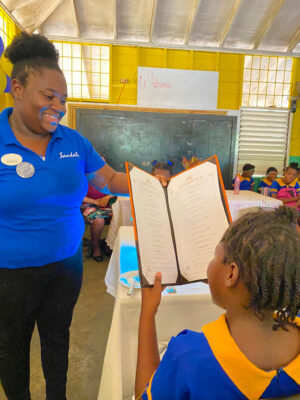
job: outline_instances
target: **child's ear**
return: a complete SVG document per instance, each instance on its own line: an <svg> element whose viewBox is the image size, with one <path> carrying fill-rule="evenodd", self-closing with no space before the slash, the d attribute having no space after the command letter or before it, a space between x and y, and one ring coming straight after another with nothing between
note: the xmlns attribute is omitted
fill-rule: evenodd
<svg viewBox="0 0 300 400"><path fill-rule="evenodd" d="M239 280L240 276L238 265L236 263L232 262L227 265L225 277L225 285L228 287L232 287L236 286Z"/></svg>

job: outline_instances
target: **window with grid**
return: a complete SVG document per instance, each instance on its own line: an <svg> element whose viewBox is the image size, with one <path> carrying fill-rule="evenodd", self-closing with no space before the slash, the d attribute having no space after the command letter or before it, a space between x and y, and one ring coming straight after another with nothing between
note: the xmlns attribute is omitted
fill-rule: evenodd
<svg viewBox="0 0 300 400"><path fill-rule="evenodd" d="M19 32L19 28L16 25L8 16L2 8L0 6L0 35L2 39L4 44L4 48L6 48L11 42L15 35Z"/></svg>
<svg viewBox="0 0 300 400"><path fill-rule="evenodd" d="M249 107L264 107L285 108L289 108L289 99L291 87L292 74L293 58L289 57L263 56L245 56L244 61L243 92L242 90L242 106Z"/></svg>
<svg viewBox="0 0 300 400"><path fill-rule="evenodd" d="M110 46L106 45L70 43L62 42L52 42L60 54L59 64L66 78L68 89L68 100L101 101L109 102L110 74Z"/></svg>

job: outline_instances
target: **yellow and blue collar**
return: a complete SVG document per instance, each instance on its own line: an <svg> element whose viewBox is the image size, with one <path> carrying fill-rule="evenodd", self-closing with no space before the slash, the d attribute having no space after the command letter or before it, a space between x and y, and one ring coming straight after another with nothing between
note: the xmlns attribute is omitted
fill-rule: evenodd
<svg viewBox="0 0 300 400"><path fill-rule="evenodd" d="M268 180L266 177L261 180L269 186L273 185L272 184L272 181Z"/></svg>
<svg viewBox="0 0 300 400"><path fill-rule="evenodd" d="M280 178L276 179L277 182L280 187L287 187L287 188L291 187L295 187L296 183L297 183L297 179L292 182L289 184L284 183L282 179L283 178Z"/></svg>
<svg viewBox="0 0 300 400"><path fill-rule="evenodd" d="M270 384L272 380L277 374L276 370L267 372L254 365L242 352L230 334L224 313L218 320L208 324L203 327L203 332L207 340L214 355L226 373L239 390L249 399L258 399L264 392ZM296 382L300 385L300 354L294 360L282 369ZM298 317L296 320L297 325L300 324Z"/></svg>

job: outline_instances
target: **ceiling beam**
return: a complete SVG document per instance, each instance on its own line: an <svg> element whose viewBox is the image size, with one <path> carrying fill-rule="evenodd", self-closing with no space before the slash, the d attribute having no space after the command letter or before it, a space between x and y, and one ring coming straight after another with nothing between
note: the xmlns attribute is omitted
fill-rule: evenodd
<svg viewBox="0 0 300 400"><path fill-rule="evenodd" d="M24 30L23 26L20 23L13 15L11 11L4 5L2 1L0 1L0 5L8 16L12 19L15 24L21 29L19 30Z"/></svg>
<svg viewBox="0 0 300 400"><path fill-rule="evenodd" d="M47 35L47 39L55 41L70 41L78 43L94 44L106 44L141 47L149 47L163 49L190 50L209 52L232 53L236 53L238 54L243 53L251 55L287 56L296 57L300 57L300 52L294 53L282 51L252 50L248 48L226 48L210 47L198 46L194 44L185 46L181 45L170 44L164 43L154 43L134 41L124 40L120 40L94 39L83 39L85 38L78 39L73 37L53 35Z"/></svg>
<svg viewBox="0 0 300 400"><path fill-rule="evenodd" d="M13 1L12 7L10 9L11 12L17 11L24 7L28 7L33 5L34 7L34 2L35 4L37 0L19 0L14 2Z"/></svg>
<svg viewBox="0 0 300 400"><path fill-rule="evenodd" d="M227 37L229 31L234 22L240 8L243 1L244 0L236 0L234 5L232 9L229 17L227 21L224 29L222 33L217 46L222 48L225 41Z"/></svg>
<svg viewBox="0 0 300 400"><path fill-rule="evenodd" d="M253 50L257 50L262 40L269 30L273 23L279 11L285 2L287 0L279 0L274 8L272 13L269 16L265 22L265 19L261 25L261 28L259 29L253 46Z"/></svg>
<svg viewBox="0 0 300 400"><path fill-rule="evenodd" d="M296 46L300 40L300 26L298 29L292 37L287 48L287 52L289 52L293 51L293 50Z"/></svg>
<svg viewBox="0 0 300 400"><path fill-rule="evenodd" d="M40 14L36 20L34 25L28 28L29 32L32 32L40 28L40 27L65 0L52 0L48 8L44 13L40 13Z"/></svg>
<svg viewBox="0 0 300 400"><path fill-rule="evenodd" d="M193 5L189 21L186 33L184 40L184 45L188 44L191 32L195 23L196 17L202 0L195 0Z"/></svg>
<svg viewBox="0 0 300 400"><path fill-rule="evenodd" d="M80 38L80 28L78 15L78 11L77 7L76 0L71 0L72 5L74 14L75 25L76 37L79 38Z"/></svg>
<svg viewBox="0 0 300 400"><path fill-rule="evenodd" d="M152 43L153 37L153 35L155 23L157 11L157 6L158 0L153 0L152 13L150 22L149 37L149 42Z"/></svg>

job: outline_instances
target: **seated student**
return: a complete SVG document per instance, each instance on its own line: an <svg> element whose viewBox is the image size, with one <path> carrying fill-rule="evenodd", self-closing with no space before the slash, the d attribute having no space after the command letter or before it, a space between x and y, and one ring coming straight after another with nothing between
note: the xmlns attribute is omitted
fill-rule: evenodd
<svg viewBox="0 0 300 400"><path fill-rule="evenodd" d="M112 213L111 206L116 199L116 196L106 195L100 192L95 188L89 184L87 194L84 199L81 207L82 213L86 221L91 224L91 255L94 260L98 262L102 262L103 258L101 253L100 242L101 235L105 224L105 219L111 219Z"/></svg>
<svg viewBox="0 0 300 400"><path fill-rule="evenodd" d="M283 176L273 181L271 188L271 196L280 200L286 205L300 210L300 186L297 180L297 170L294 165L289 165L284 171Z"/></svg>
<svg viewBox="0 0 300 400"><path fill-rule="evenodd" d="M251 164L245 164L243 167L243 171L242 175L238 174L240 181L240 190L249 190L253 191L254 181L252 177L253 174L255 169L255 166ZM234 188L235 179L233 179L232 185Z"/></svg>
<svg viewBox="0 0 300 400"><path fill-rule="evenodd" d="M297 176L295 180L295 184L297 181L300 185L300 170L298 162L292 162L288 165L297 170Z"/></svg>
<svg viewBox="0 0 300 400"><path fill-rule="evenodd" d="M269 167L266 172L266 176L260 183L258 190L260 193L265 195L270 196L270 189L273 182L276 179L277 175L277 169L274 167Z"/></svg>
<svg viewBox="0 0 300 400"><path fill-rule="evenodd" d="M151 174L155 176L160 175L158 176L163 176L166 178L170 178L173 174L173 167L174 163L171 161L167 161L166 163L157 161L158 160L154 160L152 163L152 169Z"/></svg>
<svg viewBox="0 0 300 400"><path fill-rule="evenodd" d="M156 273L154 287L142 289L142 304L139 329L139 341L136 378L136 394L138 399L169 400L206 400L219 399L223 400L277 398L300 394L300 320L297 316L300 306L300 236L296 234L295 211L287 207L282 206L273 211L261 211L247 214L231 224L216 248L215 255L208 267L207 275L213 302L226 311L219 319L204 326L201 333L185 330L170 340L167 351L160 363L156 338L155 315L161 300L161 273Z"/></svg>

